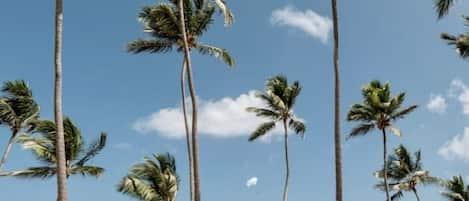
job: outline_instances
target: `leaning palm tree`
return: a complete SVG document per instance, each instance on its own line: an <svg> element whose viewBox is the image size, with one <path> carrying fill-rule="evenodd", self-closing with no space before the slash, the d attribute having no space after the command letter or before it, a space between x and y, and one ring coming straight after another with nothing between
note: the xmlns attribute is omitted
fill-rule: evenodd
<svg viewBox="0 0 469 201"><path fill-rule="evenodd" d="M214 46L199 42L198 38L202 36L213 22L213 16L218 8L223 14L225 19L225 25L231 25L234 19L232 14L223 0L193 0L195 1L185 0L178 2L178 0L169 0L169 3L160 3L156 5L143 8L139 16L140 19L144 25L144 31L151 35L154 39L139 39L128 44L128 51L134 53L165 53L169 52L174 48L179 52L184 52L184 56L180 79L181 85L182 103L184 118L190 170L191 200L200 201L198 161L197 119L197 103L190 59L190 54L191 50L195 49L200 53L204 55L210 55L220 59L230 66L234 66L234 61L226 49L220 48ZM189 87L192 106L192 135L189 135L189 126L187 120L185 94L185 76L186 70L188 74Z"/></svg>
<svg viewBox="0 0 469 201"><path fill-rule="evenodd" d="M49 178L57 174L58 169L56 165L57 159L55 152L57 148L56 145L56 124L52 121L44 120L40 120L34 123L35 129L33 135L22 135L18 137L18 142L23 145L24 148L31 150L38 160L47 165L43 166L33 167L23 170L10 172L8 173L2 174L2 176L10 176L22 178ZM63 123L64 127L65 141L66 167L66 178L72 175L78 175L98 177L105 171L102 167L87 165L87 163L97 155L106 145L106 133L101 133L100 138L94 142L86 149L80 130L76 126L69 118L65 118Z"/></svg>
<svg viewBox="0 0 469 201"><path fill-rule="evenodd" d="M460 176L455 176L450 180L442 182L442 186L444 187L446 191L443 191L439 193L444 197L449 201L468 201L469 199L469 186L466 186L462 177Z"/></svg>
<svg viewBox="0 0 469 201"><path fill-rule="evenodd" d="M9 153L16 138L19 133L24 131L29 132L31 128L31 124L30 123L38 118L40 109L38 105L33 98L32 90L31 90L24 80L18 80L14 81L8 81L4 83L1 90L4 94L0 99L0 125L4 125L9 128L11 132L10 137L6 146L4 152L0 161L0 173L8 157Z"/></svg>
<svg viewBox="0 0 469 201"><path fill-rule="evenodd" d="M403 118L417 108L417 104L403 109L401 107L405 97L405 93L400 93L392 98L390 85L389 83L383 84L379 81L375 80L372 81L366 86L362 88L363 104L354 104L347 115L347 120L352 121L361 122L357 127L353 128L348 138L352 138L365 135L376 128L381 131L383 138L383 154L384 168L383 173L384 185L387 201L391 201L389 194L387 175L387 137L386 130L388 129L398 136L402 135L399 129L393 126L393 123L397 120Z"/></svg>
<svg viewBox="0 0 469 201"><path fill-rule="evenodd" d="M388 171L387 174L388 178L390 181L389 186L395 193L390 197L393 201L397 200L403 197L404 192L412 192L415 196L417 201L421 201L417 190L417 186L421 185L434 184L440 181L437 177L431 176L428 170L424 170L422 165L421 158L421 152L419 151L415 152L413 158L404 145L400 145L398 148L394 149L394 154L389 156L387 164ZM384 175L384 168L376 173L376 177L382 179ZM383 182L381 182L375 186L380 190L384 190L384 186Z"/></svg>
<svg viewBox="0 0 469 201"><path fill-rule="evenodd" d="M133 166L128 175L124 177L118 185L118 191L124 194L128 195L141 201L176 201L176 195L179 189L179 180L176 169L175 159L169 154L163 155L153 154L154 160L145 157L144 162Z"/></svg>
<svg viewBox="0 0 469 201"><path fill-rule="evenodd" d="M339 25L338 21L337 0L331 0L333 20L334 40L334 55L333 59L334 67L334 79L335 83L334 104L335 111L334 112L334 137L335 157L336 195L336 201L343 201L342 188L342 152L341 143L340 120L340 79L339 56Z"/></svg>
<svg viewBox="0 0 469 201"><path fill-rule="evenodd" d="M288 128L292 129L295 133L301 135L303 138L306 127L304 123L294 115L293 110L297 97L301 91L300 83L296 80L290 87L288 84L287 78L283 76L275 76L275 77L268 79L264 93L258 93L257 97L263 100L267 106L266 108L259 108L251 107L247 108L247 111L255 113L257 116L269 119L269 121L262 124L253 132L249 138L249 141L253 141L266 134L273 129L274 129L277 123L281 123L284 130L284 146L286 167L286 171L283 195L283 201L287 201L288 193L288 184L290 172L288 148Z"/></svg>
<svg viewBox="0 0 469 201"><path fill-rule="evenodd" d="M55 12L55 71L54 96L54 117L56 125L56 129L57 133L55 142L56 144L55 149L57 173L57 201L68 201L67 189L67 185L66 152L65 147L63 122L62 101L62 47L63 25L63 0L56 0L55 3L56 7Z"/></svg>

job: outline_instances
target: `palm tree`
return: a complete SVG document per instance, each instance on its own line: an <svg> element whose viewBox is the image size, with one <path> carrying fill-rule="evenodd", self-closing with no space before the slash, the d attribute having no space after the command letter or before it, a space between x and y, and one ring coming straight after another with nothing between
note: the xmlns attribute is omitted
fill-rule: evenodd
<svg viewBox="0 0 469 201"><path fill-rule="evenodd" d="M30 122L33 121L39 117L40 108L33 98L32 91L24 80L17 80L15 81L8 81L4 83L1 91L6 94L0 98L0 125L4 125L8 127L11 131L10 137L6 146L4 152L0 161L0 173L2 170L2 168L6 162L9 154L11 150L13 144L18 134L24 130L27 132L31 129Z"/></svg>
<svg viewBox="0 0 469 201"><path fill-rule="evenodd" d="M43 166L33 167L23 170L10 172L2 175L3 176L10 176L22 178L49 178L57 174L58 169L56 165L58 159L55 154L57 148L56 145L56 124L52 121L44 120L40 120L34 123L35 130L33 135L20 135L18 138L18 142L23 145L24 148L31 150L38 160L47 165ZM87 163L97 155L106 145L106 133L101 133L100 138L94 142L86 149L83 138L80 131L76 126L69 118L65 118L63 123L65 134L66 171L66 178L72 175L78 175L98 177L105 171L102 167L87 165Z"/></svg>
<svg viewBox="0 0 469 201"><path fill-rule="evenodd" d="M343 198L342 193L342 164L341 143L340 120L340 79L339 56L339 30L338 21L337 0L331 0L333 20L334 40L334 56L333 60L334 64L334 79L335 83L334 108L335 108L334 115L334 134L335 156L335 165L336 187L336 201L342 201Z"/></svg>
<svg viewBox="0 0 469 201"><path fill-rule="evenodd" d="M191 200L200 201L200 183L198 167L198 151L197 128L197 103L190 59L190 51L195 48L200 53L204 55L210 55L220 59L230 66L234 66L234 62L227 50L199 42L197 38L206 32L213 21L213 16L217 8L223 13L225 18L225 25L231 25L234 19L233 16L223 0L214 0L210 1L200 0L189 1L189 0L180 1L178 5L178 0L170 0L169 3L160 3L156 5L143 8L139 16L144 25L144 31L149 33L154 39L139 39L128 44L128 51L134 53L167 53L175 47L179 53L184 51L183 65L181 71L181 90L184 119L188 152L191 186ZM189 135L189 126L187 120L185 94L184 90L185 86L185 75L187 69L192 108L192 135ZM180 23L183 18L185 23Z"/></svg>
<svg viewBox="0 0 469 201"><path fill-rule="evenodd" d="M442 182L442 186L444 187L446 191L444 191L440 192L443 197L447 198L448 201L468 201L469 199L469 186L466 186L462 177L460 176L454 176L452 179L444 182Z"/></svg>
<svg viewBox="0 0 469 201"><path fill-rule="evenodd" d="M288 148L288 127L303 137L306 127L304 123L294 115L293 110L297 97L301 91L300 83L296 80L290 87L286 77L280 75L272 78L268 79L264 93L258 93L257 97L263 100L267 106L266 108L259 108L251 107L247 108L247 111L255 113L257 116L269 119L269 121L262 124L253 132L249 138L249 141L253 141L266 134L273 129L274 129L277 123L281 123L283 125L284 133L284 145L286 168L286 172L283 196L283 201L287 201L288 189L288 184L290 172Z"/></svg>
<svg viewBox="0 0 469 201"><path fill-rule="evenodd" d="M419 151L415 152L413 158L404 145L400 145L398 148L394 149L394 154L389 156L387 164L388 171L387 175L390 180L389 186L393 190L397 192L390 197L393 201L401 198L404 192L412 192L415 196L417 201L421 201L417 191L417 186L420 185L433 184L437 183L439 179L430 175L429 171L423 169L421 159L421 152ZM383 179L384 174L384 170L382 169L376 173L377 178ZM381 182L375 186L379 189L384 190L384 184Z"/></svg>
<svg viewBox="0 0 469 201"><path fill-rule="evenodd" d="M175 159L169 154L163 155L153 154L154 160L145 157L144 162L133 166L128 175L124 177L118 185L118 191L125 194L142 201L176 201L176 195L179 189L179 178L176 172L176 168Z"/></svg>
<svg viewBox="0 0 469 201"><path fill-rule="evenodd" d="M68 199L67 191L66 164L65 148L64 135L64 129L62 124L63 120L62 103L62 42L63 20L63 0L56 0L55 19L55 76L54 99L54 112L55 122L57 127L56 129L57 133L55 143L56 141L56 146L55 153L57 161L56 160L57 174L57 201L67 201Z"/></svg>
<svg viewBox="0 0 469 201"><path fill-rule="evenodd" d="M399 93L397 96L391 97L391 91L389 82L383 85L380 81L374 80L362 89L363 103L361 104L354 104L347 115L347 121L353 121L360 122L360 124L352 130L348 137L351 138L365 135L377 127L382 133L383 141L384 187L386 194L387 201L391 201L389 194L387 175L387 139L386 130L388 129L392 131L395 135L400 136L401 134L399 128L393 127L393 123L397 120L403 118L417 108L417 104L401 109L401 106L405 98L405 93Z"/></svg>

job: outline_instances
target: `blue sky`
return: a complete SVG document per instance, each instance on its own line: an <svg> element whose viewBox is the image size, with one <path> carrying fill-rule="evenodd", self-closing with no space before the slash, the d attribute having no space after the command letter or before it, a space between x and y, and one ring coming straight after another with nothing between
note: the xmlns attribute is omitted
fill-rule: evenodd
<svg viewBox="0 0 469 201"><path fill-rule="evenodd" d="M73 177L69 180L70 200L111 201L124 201L132 199L116 192L115 186L131 165L154 152L170 152L176 156L182 181L178 200L188 200L186 152L184 140L170 137L152 123L145 134L135 128L135 123L165 109L170 110L179 107L179 93L178 76L182 55L132 55L125 52L126 43L144 35L136 18L139 8L155 1L100 1L65 1L64 50L64 112L79 125L85 138L90 141L98 137L100 130L109 133L108 147L91 162L106 167L106 174L100 179ZM467 62L460 59L453 50L437 37L443 31L458 33L466 30L459 17L468 7L469 3L461 3L443 20L437 22L431 1L414 1L402 0L388 1L363 0L359 1L339 1L341 42L342 104L342 120L350 105L360 101L360 87L372 79L391 81L394 92L407 91L407 104L420 104L420 109L406 119L397 123L403 133L403 138L392 137L389 146L394 147L403 142L413 150L422 149L425 167L435 175L445 177L460 174L467 178L469 174L466 167L469 160L468 137L460 139L469 125L468 114L464 112L464 106L469 104L469 84ZM291 136L292 173L289 197L291 201L314 200L334 200L333 139L333 98L332 43L330 36L325 40L321 30L299 29L278 22L273 24L271 19L275 10L312 11L323 17L330 17L330 1L272 0L268 3L259 1L227 1L237 18L233 28L226 29L219 18L208 34L200 40L229 49L236 60L236 68L230 70L216 59L194 55L193 62L198 97L206 104L207 112L214 105L224 108L222 99L236 106L238 97L251 91L263 89L266 78L281 73L287 75L290 80L300 80L304 88L295 111L309 125L305 140ZM284 167L282 144L273 138L267 142L247 143L247 131L228 131L220 129L224 137L210 131L210 122L205 122L206 132L201 134L200 151L203 200L227 200L268 201L280 199L283 182ZM1 80L25 79L29 82L42 109L42 118L52 118L54 1L40 2L7 1L0 8L0 45ZM376 181L372 174L381 164L382 147L380 135L374 133L365 137L344 142L344 195L347 200L382 200L385 196L371 187ZM24 180L0 178L1 196L8 200L29 200L46 201L55 199L55 180ZM5 169L15 170L39 164L29 153L16 144ZM422 200L439 200L437 187L428 187L422 190ZM4 145L9 134L7 129L1 128L0 145ZM342 121L343 138L354 124ZM258 178L257 186L246 187L246 181L254 176ZM433 102L431 110L426 107L432 98L440 97ZM438 153L445 144L450 145L446 152ZM403 200L414 200L411 195ZM241 121L240 128L247 129Z"/></svg>

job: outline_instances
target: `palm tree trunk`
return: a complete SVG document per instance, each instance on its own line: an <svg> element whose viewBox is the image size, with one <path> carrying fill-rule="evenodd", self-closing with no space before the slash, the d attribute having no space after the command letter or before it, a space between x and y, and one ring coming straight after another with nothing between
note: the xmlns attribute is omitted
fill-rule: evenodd
<svg viewBox="0 0 469 201"><path fill-rule="evenodd" d="M334 67L335 89L335 111L334 115L335 129L334 133L335 155L335 163L336 185L336 201L342 201L342 163L341 144L340 121L340 94L339 57L339 38L338 21L337 4L337 0L332 0L333 25L334 31Z"/></svg>
<svg viewBox="0 0 469 201"><path fill-rule="evenodd" d="M284 148L285 154L286 170L285 181L283 195L283 201L287 201L288 199L288 187L290 171L289 163L288 144L288 133L287 124L286 120L283 121L284 127Z"/></svg>
<svg viewBox="0 0 469 201"><path fill-rule="evenodd" d="M187 35L185 23L184 11L184 7L183 0L179 0L178 4L180 15L180 22L183 35L184 45L184 50L185 58L187 66L188 79L189 89L191 99L192 107L192 154L193 164L194 186L194 201L200 201L201 197L200 192L200 183L199 168L198 147L197 124L197 101L192 72L191 60L189 47L187 39Z"/></svg>
<svg viewBox="0 0 469 201"><path fill-rule="evenodd" d="M193 166L192 157L191 138L190 134L188 121L187 116L186 102L185 95L186 97L185 90L186 65L186 61L184 58L183 64L181 70L181 76L180 81L181 87L182 103L182 107L184 119L184 123L186 135L186 140L188 156L189 168L189 173L190 179L189 177L190 185L190 201L194 201L194 183Z"/></svg>
<svg viewBox="0 0 469 201"><path fill-rule="evenodd" d="M15 130L10 137L7 145L5 149L2 157L0 161L0 172L2 172L2 169L4 165L5 164L8 157L9 153L11 150L12 146L14 142L15 137L16 138L17 133Z"/></svg>
<svg viewBox="0 0 469 201"><path fill-rule="evenodd" d="M416 197L417 201L420 201L420 198L418 194L416 189L414 187L412 190L414 194Z"/></svg>
<svg viewBox="0 0 469 201"><path fill-rule="evenodd" d="M54 111L57 135L56 136L56 147L57 169L57 186L58 194L57 201L67 201L67 191L66 182L67 178L66 169L64 135L63 121L62 108L62 38L63 16L63 4L62 0L56 0L55 27L55 92Z"/></svg>
<svg viewBox="0 0 469 201"><path fill-rule="evenodd" d="M389 189L387 178L388 175L387 174L387 140L386 131L383 127L382 131L383 137L383 152L384 170L384 184L386 195L387 201L391 201L389 194Z"/></svg>

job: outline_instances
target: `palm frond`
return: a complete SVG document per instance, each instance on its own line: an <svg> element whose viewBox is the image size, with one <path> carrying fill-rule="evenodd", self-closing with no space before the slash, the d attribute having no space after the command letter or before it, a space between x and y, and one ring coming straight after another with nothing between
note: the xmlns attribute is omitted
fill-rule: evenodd
<svg viewBox="0 0 469 201"><path fill-rule="evenodd" d="M17 116L16 115L15 111L13 109L10 104L7 103L4 99L0 99L0 124L5 124L14 125L15 120Z"/></svg>
<svg viewBox="0 0 469 201"><path fill-rule="evenodd" d="M407 115L412 112L419 107L417 105L413 105L411 106L410 106L404 109L398 111L391 115L391 117L393 120L405 118L404 117Z"/></svg>
<svg viewBox="0 0 469 201"><path fill-rule="evenodd" d="M262 108L250 107L249 107L245 109L249 112L252 112L256 114L256 116L261 117L268 118L273 120L277 120L281 117L279 113L275 111L268 109Z"/></svg>
<svg viewBox="0 0 469 201"><path fill-rule="evenodd" d="M88 150L85 154L75 165L78 166L84 166L85 163L94 157L98 154L99 154L101 150L105 147L106 143L107 136L106 133L102 132L99 139L92 143Z"/></svg>
<svg viewBox="0 0 469 201"><path fill-rule="evenodd" d="M302 136L304 136L304 134L306 130L306 125L301 120L295 119L291 118L293 119L290 119L289 123L289 127L294 130L296 134L298 134Z"/></svg>
<svg viewBox="0 0 469 201"><path fill-rule="evenodd" d="M150 201L161 200L160 196L158 194L154 188L149 184L142 180L138 178L130 176L125 176L122 180L118 185L118 191L122 193L126 194L132 197L139 199L143 201Z"/></svg>
<svg viewBox="0 0 469 201"><path fill-rule="evenodd" d="M157 39L145 39L147 40L142 39L138 39L134 41L129 43L127 47L127 51L136 54L144 52L151 53L166 53L172 50L173 42L167 40Z"/></svg>
<svg viewBox="0 0 469 201"><path fill-rule="evenodd" d="M104 168L96 166L75 166L70 169L70 174L73 175L79 174L83 176L92 176L97 178L101 176L104 172Z"/></svg>
<svg viewBox="0 0 469 201"><path fill-rule="evenodd" d="M215 0L215 2L220 11L223 13L224 18L224 22L225 26L229 26L233 24L234 22L234 16L231 11L228 7L225 1L226 0Z"/></svg>
<svg viewBox="0 0 469 201"><path fill-rule="evenodd" d="M226 63L229 67L233 67L235 64L233 59L227 50L213 46L201 43L200 43L198 44L197 45L197 49L199 52L200 53L204 55L210 55Z"/></svg>
<svg viewBox="0 0 469 201"><path fill-rule="evenodd" d="M249 141L253 141L262 136L264 136L264 135L275 127L275 122L273 121L269 122L267 122L262 124L250 135L249 140Z"/></svg>
<svg viewBox="0 0 469 201"><path fill-rule="evenodd" d="M440 19L447 15L449 11L449 10L454 4L454 0L436 0L435 3L435 11L436 9L438 19Z"/></svg>
<svg viewBox="0 0 469 201"><path fill-rule="evenodd" d="M7 96L26 97L32 97L32 91L24 80L17 80L13 81L8 81L4 82L2 87L1 90L3 92L7 94Z"/></svg>
<svg viewBox="0 0 469 201"><path fill-rule="evenodd" d="M49 178L55 175L56 173L56 168L54 167L33 167L23 170L10 172L3 175L1 176L9 176L21 178L39 178L44 179Z"/></svg>
<svg viewBox="0 0 469 201"><path fill-rule="evenodd" d="M356 127L354 127L347 137L347 139L353 138L356 137L365 135L373 129L375 128L375 124L371 123L363 123L365 124L361 124Z"/></svg>
<svg viewBox="0 0 469 201"><path fill-rule="evenodd" d="M38 159L45 162L49 164L55 164L56 162L56 156L53 147L55 146L51 140L43 137L33 137L29 135L25 134L19 136L17 142L21 144L22 144L23 148L28 149L30 149L35 154Z"/></svg>

